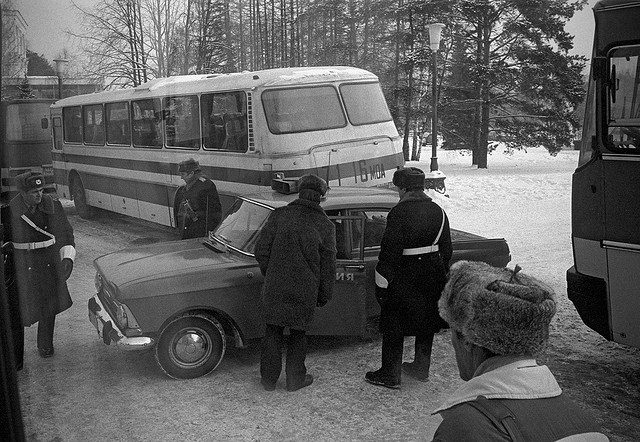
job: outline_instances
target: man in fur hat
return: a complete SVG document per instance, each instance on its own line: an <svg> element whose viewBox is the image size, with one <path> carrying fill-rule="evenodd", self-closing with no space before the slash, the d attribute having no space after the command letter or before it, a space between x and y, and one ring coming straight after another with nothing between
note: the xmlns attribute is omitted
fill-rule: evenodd
<svg viewBox="0 0 640 442"><path fill-rule="evenodd" d="M215 229L221 220L222 210L217 188L214 182L202 174L199 162L192 158L190 158L179 163L179 173L185 184L179 188L176 194L174 212L176 219L176 223L182 239L202 237L207 236L209 232Z"/></svg>
<svg viewBox="0 0 640 442"><path fill-rule="evenodd" d="M10 202L8 206L9 215L6 219L3 212L3 222L8 218L8 224L4 239L3 252L12 254L13 268L9 270L14 275L13 282L7 286L12 310L12 329L17 369L21 369L23 364L24 342L24 327L38 322L37 345L40 356L46 358L53 356L54 352L53 340L56 315L69 308L72 304L66 281L71 274L76 253L73 231L60 202L48 194L43 193L45 181L41 173L27 172L16 177L16 181L19 192Z"/></svg>
<svg viewBox="0 0 640 442"><path fill-rule="evenodd" d="M313 383L313 376L308 373L305 365L306 351L306 333L313 320L315 308L323 306L331 299L336 275L336 240L335 227L319 204L327 189L326 181L314 175L303 175L298 182L299 197L286 206L278 208L271 214L258 239L255 249L255 255L265 279L262 291L264 316L266 329L263 341L260 369L262 386L268 391L274 390L282 368L283 330L288 326L290 333L287 346L285 375L287 391L295 391Z"/></svg>
<svg viewBox="0 0 640 442"><path fill-rule="evenodd" d="M438 315L437 302L446 281L446 276L452 254L452 246L448 219L444 211L424 192L425 176L422 170L413 167L396 170L393 177L393 183L398 189L400 201L388 214L375 273L376 295L381 306L380 329L382 336L382 366L379 370L366 373L365 380L372 384L394 389L400 388L402 372L421 381L428 380L434 334L447 326ZM402 363L404 336L415 336L415 361Z"/></svg>
<svg viewBox="0 0 640 442"><path fill-rule="evenodd" d="M503 440L544 442L557 440L606 441L607 437L603 435L590 417L564 395L554 377L546 366L537 364L534 355L541 351L547 343L550 322L556 311L556 305L552 289L531 277L519 272L518 266L513 270L492 267L482 262L461 261L452 265L447 283L439 301L439 313L449 324L460 377L467 382L456 390L435 413L441 413L443 420L434 435L434 441L478 441Z"/></svg>

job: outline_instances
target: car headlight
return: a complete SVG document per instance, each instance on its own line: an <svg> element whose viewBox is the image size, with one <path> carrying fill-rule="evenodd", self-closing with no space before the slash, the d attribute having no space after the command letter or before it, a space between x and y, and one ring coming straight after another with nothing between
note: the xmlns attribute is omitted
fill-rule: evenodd
<svg viewBox="0 0 640 442"><path fill-rule="evenodd" d="M104 285L103 280L100 274L98 273L96 273L94 280L94 282L97 293L100 293L102 290Z"/></svg>

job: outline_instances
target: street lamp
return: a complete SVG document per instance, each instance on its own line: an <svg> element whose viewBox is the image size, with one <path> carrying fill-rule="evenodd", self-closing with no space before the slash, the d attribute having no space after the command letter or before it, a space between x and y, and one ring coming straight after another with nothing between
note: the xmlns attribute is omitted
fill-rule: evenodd
<svg viewBox="0 0 640 442"><path fill-rule="evenodd" d="M55 59L55 68L56 74L58 78L58 99L62 99L62 84L63 76L66 70L66 67L69 61L65 59Z"/></svg>
<svg viewBox="0 0 640 442"><path fill-rule="evenodd" d="M437 138L438 126L437 105L438 101L437 86L437 53L439 49L442 29L446 26L441 23L434 23L426 26L429 32L429 45L432 52L432 97L433 101L432 108L432 126L431 137L432 153L430 167L430 173L426 175L427 187L444 193L445 189L444 182L445 176L442 172L438 170L437 151Z"/></svg>

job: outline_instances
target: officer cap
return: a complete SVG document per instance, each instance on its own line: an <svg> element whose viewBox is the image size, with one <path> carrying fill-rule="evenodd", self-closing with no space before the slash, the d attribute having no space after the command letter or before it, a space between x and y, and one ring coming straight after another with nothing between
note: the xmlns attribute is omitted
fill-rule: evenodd
<svg viewBox="0 0 640 442"><path fill-rule="evenodd" d="M39 190L44 188L45 182L44 176L40 173L28 171L15 177L17 189L21 191L27 192L31 190Z"/></svg>
<svg viewBox="0 0 640 442"><path fill-rule="evenodd" d="M404 189L410 189L419 188L423 189L425 184L425 176L424 172L420 169L415 167L408 167L399 169L395 172L392 180L393 184L399 188Z"/></svg>
<svg viewBox="0 0 640 442"><path fill-rule="evenodd" d="M313 190L317 192L322 196L326 195L327 189L327 185L326 181L319 177L312 174L308 174L301 177L298 182L298 190L301 191L305 189Z"/></svg>
<svg viewBox="0 0 640 442"><path fill-rule="evenodd" d="M179 163L179 170L178 168L179 173L188 173L196 171L200 171L200 167L199 162L192 158L183 161Z"/></svg>

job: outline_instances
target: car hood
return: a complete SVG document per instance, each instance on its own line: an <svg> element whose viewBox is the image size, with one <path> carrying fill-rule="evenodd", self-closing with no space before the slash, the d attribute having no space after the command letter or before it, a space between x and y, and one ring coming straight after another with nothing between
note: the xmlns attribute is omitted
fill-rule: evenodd
<svg viewBox="0 0 640 442"><path fill-rule="evenodd" d="M257 266L255 259L235 252L223 252L214 250L204 245L205 238L192 239L155 244L147 246L125 249L99 257L94 261L94 265L108 285L117 289L115 295L121 299L135 298L173 293L177 291L184 292L215 288L218 279L213 276L212 272L219 272L234 268Z"/></svg>

